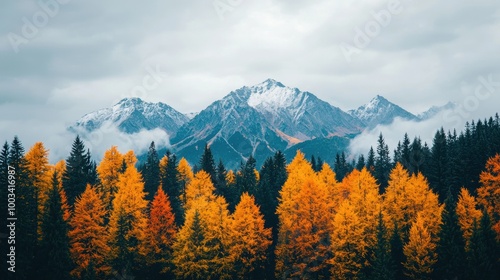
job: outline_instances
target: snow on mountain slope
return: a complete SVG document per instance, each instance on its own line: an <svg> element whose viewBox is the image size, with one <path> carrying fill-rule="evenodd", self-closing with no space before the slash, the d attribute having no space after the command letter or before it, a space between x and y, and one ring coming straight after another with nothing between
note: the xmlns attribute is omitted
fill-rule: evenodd
<svg viewBox="0 0 500 280"><path fill-rule="evenodd" d="M455 108L457 105L456 103L452 102L448 102L448 103L442 106L433 106L429 109L426 111L419 114L418 115L417 117L421 120L426 120L432 118L442 112L447 110L451 110Z"/></svg>
<svg viewBox="0 0 500 280"><path fill-rule="evenodd" d="M101 127L106 122L110 122L117 126L119 130L128 133L136 133L143 129L149 130L157 128L163 129L170 134L174 134L178 128L189 120L186 116L164 103L153 103L145 102L138 98L125 98L110 108L103 109L87 114L77 121L73 128L82 128L88 131L92 131Z"/></svg>
<svg viewBox="0 0 500 280"><path fill-rule="evenodd" d="M384 97L378 95L368 103L354 110L350 110L349 113L363 122L368 128L372 128L380 124L389 124L393 122L395 118L399 117L404 119L411 120L420 120L416 116L384 98Z"/></svg>

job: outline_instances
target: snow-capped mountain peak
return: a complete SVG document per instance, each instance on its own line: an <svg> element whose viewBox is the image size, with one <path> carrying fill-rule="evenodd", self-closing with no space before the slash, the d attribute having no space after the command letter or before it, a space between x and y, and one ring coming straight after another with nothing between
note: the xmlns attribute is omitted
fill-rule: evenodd
<svg viewBox="0 0 500 280"><path fill-rule="evenodd" d="M268 79L262 83L249 88L250 94L247 101L248 105L259 110L271 111L275 111L281 108L297 107L307 99L307 94L295 88L286 87L281 83L272 79Z"/></svg>
<svg viewBox="0 0 500 280"><path fill-rule="evenodd" d="M161 128L170 134L175 133L178 128L189 120L186 116L166 104L160 102L156 103L146 102L136 97L131 98L124 98L110 108L106 108L84 115L81 119L77 121L73 128L82 128L87 131L92 131L99 128L105 123L109 122L115 125L122 131L129 133L134 133L144 129L150 130L156 128Z"/></svg>
<svg viewBox="0 0 500 280"><path fill-rule="evenodd" d="M348 113L365 123L367 127L373 127L379 124L389 124L397 117L410 120L418 120L418 118L414 115L388 100L381 95L377 95L368 103L354 110L350 110Z"/></svg>

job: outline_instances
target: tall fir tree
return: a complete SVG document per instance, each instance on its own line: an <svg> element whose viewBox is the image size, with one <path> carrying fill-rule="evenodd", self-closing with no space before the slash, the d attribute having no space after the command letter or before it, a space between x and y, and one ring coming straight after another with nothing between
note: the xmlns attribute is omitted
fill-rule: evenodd
<svg viewBox="0 0 500 280"><path fill-rule="evenodd" d="M177 166L177 159L176 155L171 153L168 150L165 156L166 160L166 163L162 165L163 170L159 170L162 175L161 181L161 185L164 191L170 199L171 206L175 215L176 224L178 227L182 225L184 221L184 213L183 204L181 200L181 186L178 181L179 177L179 172Z"/></svg>
<svg viewBox="0 0 500 280"><path fill-rule="evenodd" d="M209 145L207 144L206 144L201 158L200 159L199 163L200 167L200 170L203 170L209 174L213 184L214 184L215 187L217 184L216 179L217 179L216 175L217 175L215 162L213 156L212 152Z"/></svg>
<svg viewBox="0 0 500 280"><path fill-rule="evenodd" d="M159 165L160 161L156 149L154 141L152 141L149 148L146 162L141 173L142 173L144 180L144 189L147 194L145 198L149 201L152 201L156 191L160 185L160 169Z"/></svg>
<svg viewBox="0 0 500 280"><path fill-rule="evenodd" d="M255 172L256 161L251 155L246 162L241 164L240 169L236 176L236 192L237 190L236 196L237 200L238 200L242 194L246 192L253 196L255 196L257 192L257 178ZM230 209L233 210L236 205L239 201L235 201L235 205L230 205Z"/></svg>
<svg viewBox="0 0 500 280"><path fill-rule="evenodd" d="M436 252L438 256L435 273L437 279L464 279L465 268L463 264L466 263L465 244L462 232L459 224L459 220L456 211L456 204L452 195L451 196L451 191L448 191L447 199L445 201L445 207L442 213L442 222L441 229L439 233L439 240L437 244Z"/></svg>
<svg viewBox="0 0 500 280"><path fill-rule="evenodd" d="M94 178L92 174L95 167L92 163L90 157L90 151L85 152L85 147L83 142L78 135L73 143L70 155L66 160L67 164L66 170L63 176L63 187L67 195L68 203L72 206L79 195L84 191L87 184L95 184L96 179Z"/></svg>
<svg viewBox="0 0 500 280"><path fill-rule="evenodd" d="M364 168L365 168L366 164L364 155L362 154L360 154L357 161L355 168L360 171Z"/></svg>
<svg viewBox="0 0 500 280"><path fill-rule="evenodd" d="M48 194L48 198L45 204L41 227L43 237L40 242L37 258L37 265L39 269L37 269L37 279L62 279L60 280L70 279L70 272L72 269L72 261L70 257L68 231L68 225L64 218L64 214L57 175L55 172L52 178L52 186Z"/></svg>
<svg viewBox="0 0 500 280"><path fill-rule="evenodd" d="M381 194L385 192L385 188L387 187L391 168L391 165L389 153L389 149L383 137L382 133L378 137L377 155L375 158L375 171L374 175L376 178L380 186L380 192Z"/></svg>
<svg viewBox="0 0 500 280"><path fill-rule="evenodd" d="M431 189L438 194L441 202L444 201L448 192L448 188L451 187L446 184L446 172L448 164L448 160L447 143L446 135L442 127L435 135L434 137L432 149L432 155L430 159L430 168L428 178ZM451 195L451 189L450 192Z"/></svg>
<svg viewBox="0 0 500 280"><path fill-rule="evenodd" d="M492 223L487 211L484 211L478 225L476 221L473 224L473 232L470 241L470 248L467 254L469 266L468 269L470 279L484 279L491 280L500 278L499 246L499 245L496 239L496 235L492 227Z"/></svg>
<svg viewBox="0 0 500 280"><path fill-rule="evenodd" d="M379 214L377 230L377 241L376 245L374 249L373 259L371 262L371 270L370 279L379 280L385 280L396 279L396 267L391 253L389 240L388 239L388 233L383 220L381 211Z"/></svg>
<svg viewBox="0 0 500 280"><path fill-rule="evenodd" d="M23 268L16 271L16 275L17 279L31 279L35 276L34 265L34 258L36 254L37 242L37 210L38 208L35 188L29 178L28 164L24 154L24 149L21 142L16 135L11 144L8 161L11 169L15 171L15 175L16 210L14 214L17 219L16 226L16 266ZM9 217L13 216L9 210Z"/></svg>
<svg viewBox="0 0 500 280"><path fill-rule="evenodd" d="M371 175L375 175L375 153L373 147L370 147L367 158L366 165L367 170L373 174Z"/></svg>
<svg viewBox="0 0 500 280"><path fill-rule="evenodd" d="M389 240L390 248L391 259L393 260L394 264L394 273L395 279L404 279L404 268L403 264L406 260L403 249L403 243L399 231L397 223L395 223L394 228L391 235Z"/></svg>

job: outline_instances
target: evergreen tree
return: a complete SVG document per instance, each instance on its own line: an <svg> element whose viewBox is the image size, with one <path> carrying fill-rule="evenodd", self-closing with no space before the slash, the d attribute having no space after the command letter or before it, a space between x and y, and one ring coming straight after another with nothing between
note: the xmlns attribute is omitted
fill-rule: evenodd
<svg viewBox="0 0 500 280"><path fill-rule="evenodd" d="M442 214L442 222L441 229L439 233L439 240L437 246L438 261L436 265L436 277L439 279L463 279L465 270L463 264L466 263L465 248L465 244L457 215L455 209L456 209L456 205L450 192L449 191L445 204L445 208Z"/></svg>
<svg viewBox="0 0 500 280"><path fill-rule="evenodd" d="M203 153L199 163L200 167L200 170L203 170L209 174L213 184L214 184L215 187L217 185L216 178L217 180L216 173L216 167L212 153L210 147L206 144L204 149L204 153Z"/></svg>
<svg viewBox="0 0 500 280"><path fill-rule="evenodd" d="M177 226L182 226L184 219L184 213L182 205L181 196L181 187L178 180L179 178L179 172L177 168L177 159L175 154L171 154L168 150L166 156L166 163L163 167L164 169L160 171L162 175L161 181L162 187L164 191L170 199L171 206L174 213Z"/></svg>
<svg viewBox="0 0 500 280"><path fill-rule="evenodd" d="M410 141L409 137L407 133L405 133L401 149L401 164L407 169L411 168L410 167L410 160L411 152L410 145Z"/></svg>
<svg viewBox="0 0 500 280"><path fill-rule="evenodd" d="M59 188L59 183L55 172L52 178L52 186L48 195L49 195L44 208L45 209L41 225L41 230L43 233L43 237L40 242L39 247L37 264L39 268L37 272L37 279L70 279L70 272L72 268L72 263L69 250L68 226L67 222L63 219L64 214Z"/></svg>
<svg viewBox="0 0 500 280"><path fill-rule="evenodd" d="M396 222L389 241L390 245L390 250L391 258L394 263L394 273L395 279L404 279L404 272L403 274L404 268L403 264L406 260L403 250L403 243L400 236L398 226Z"/></svg>
<svg viewBox="0 0 500 280"><path fill-rule="evenodd" d="M371 276L370 279L379 280L385 280L396 279L396 271L394 261L392 258L389 241L387 239L388 234L382 216L381 211L379 214L377 230L377 243L374 249L374 258L372 262Z"/></svg>
<svg viewBox="0 0 500 280"><path fill-rule="evenodd" d="M470 241L470 248L468 252L469 267L470 279L497 279L500 277L499 249L495 233L492 229L491 221L488 212L484 211L478 226L474 221L473 228L473 232Z"/></svg>
<svg viewBox="0 0 500 280"><path fill-rule="evenodd" d="M367 170L372 173L373 176L375 173L375 153L372 146L370 148L367 159L366 166Z"/></svg>
<svg viewBox="0 0 500 280"><path fill-rule="evenodd" d="M23 268L16 270L17 279L31 279L36 275L32 275L34 272L34 257L36 253L37 243L37 208L38 208L35 188L29 178L29 173L27 165L27 161L24 155L24 149L20 140L16 136L11 144L8 160L11 170L15 170L16 190L16 211L14 214L17 219L16 226L16 267ZM11 211L8 216L11 217Z"/></svg>
<svg viewBox="0 0 500 280"><path fill-rule="evenodd" d="M317 170L316 172L322 171L321 170L323 166L324 162L321 158L322 157L318 157L316 162Z"/></svg>
<svg viewBox="0 0 500 280"><path fill-rule="evenodd" d="M313 154L311 157L310 163L311 161L311 165L314 171L317 172L318 172L318 168L317 166L316 159Z"/></svg>
<svg viewBox="0 0 500 280"><path fill-rule="evenodd" d="M8 186L7 188L8 182L8 168L9 164L8 160L9 156L9 147L8 142L5 142L2 149L0 153L0 184L4 187L0 187L0 201L4 202L0 204L0 220L1 218L0 224L2 229L5 229L7 225L6 223L7 219L8 199ZM8 247L3 245L3 243L7 241L2 239L0 242L2 245L2 251L0 253L2 253L2 261L8 252L3 249Z"/></svg>
<svg viewBox="0 0 500 280"><path fill-rule="evenodd" d="M444 201L446 195L450 186L447 186L446 181L446 172L448 164L447 141L445 133L442 127L435 135L434 137L432 149L432 155L430 159L430 168L428 178L431 189L438 194L441 202Z"/></svg>
<svg viewBox="0 0 500 280"><path fill-rule="evenodd" d="M366 164L364 155L362 153L358 158L357 165L356 163L356 168L359 172L360 171L364 168L365 168Z"/></svg>
<svg viewBox="0 0 500 280"><path fill-rule="evenodd" d="M382 133L378 137L377 155L375 159L375 171L374 175L376 178L380 186L380 193L384 193L385 189L388 184L389 176L391 169L391 165L388 146L385 143Z"/></svg>
<svg viewBox="0 0 500 280"><path fill-rule="evenodd" d="M245 192L246 192L253 196L257 195L257 179L255 171L256 160L250 155L246 163L241 165L240 169L236 176L236 188L237 192L236 194L237 200L239 200L240 196ZM230 210L233 210L236 205L230 205ZM240 201L235 201L237 203Z"/></svg>
<svg viewBox="0 0 500 280"><path fill-rule="evenodd" d="M73 205L77 197L84 191L87 184L95 183L96 179L91 178L93 167L90 160L90 153L85 151L85 145L78 135L73 143L70 155L66 161L67 165L66 170L63 176L63 187L67 195L69 205Z"/></svg>
<svg viewBox="0 0 500 280"><path fill-rule="evenodd" d="M149 201L152 201L156 191L160 185L160 170L159 163L160 161L156 150L154 141L151 143L148 151L147 160L142 171L142 173L144 180L144 189L147 194L145 198Z"/></svg>

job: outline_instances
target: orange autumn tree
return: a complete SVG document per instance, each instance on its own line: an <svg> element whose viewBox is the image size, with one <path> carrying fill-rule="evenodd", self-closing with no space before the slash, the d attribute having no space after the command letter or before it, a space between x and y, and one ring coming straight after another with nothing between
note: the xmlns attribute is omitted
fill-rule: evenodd
<svg viewBox="0 0 500 280"><path fill-rule="evenodd" d="M334 257L329 261L333 264L332 272L337 269L342 272L335 272L336 277L356 277L363 268L370 266L370 260L373 258L371 249L374 248L377 242L377 234L378 218L381 207L381 198L379 194L379 187L373 175L365 168L360 171L356 169L345 177L341 184L341 188L344 194L348 192L348 196L342 203L344 212L335 215L332 233L332 250ZM351 215L355 219L359 219L355 227L345 222L346 215ZM345 257L356 253L354 252L359 252L354 259L349 259ZM358 240L355 248L350 248L353 241ZM355 217L348 212L353 210ZM358 238L362 235L362 239ZM348 240L340 240L344 238Z"/></svg>
<svg viewBox="0 0 500 280"><path fill-rule="evenodd" d="M425 221L422 216L418 215L418 216L411 226L409 234L409 240L403 249L406 260L403 264L405 269L405 274L411 279L432 279L431 275L433 271L433 265L437 262L436 245L432 240L431 235L426 226Z"/></svg>
<svg viewBox="0 0 500 280"><path fill-rule="evenodd" d="M117 271L123 271L128 272L144 259L141 255L144 251L145 230L147 226L147 219L146 212L148 203L145 199L144 183L140 174L134 166L136 160L132 153L128 152L127 167L124 173L119 175L119 179L117 183L118 190L113 201L113 208L110 216L109 225L111 252L111 257L113 268Z"/></svg>
<svg viewBox="0 0 500 280"><path fill-rule="evenodd" d="M172 257L172 247L176 234L177 229L175 223L175 219L168 196L164 192L160 186L157 192L155 195L150 207L148 225L146 232L146 239L145 244L146 250L145 254L147 258L147 263L151 266L155 273L157 273L168 276L172 269L171 259Z"/></svg>
<svg viewBox="0 0 500 280"><path fill-rule="evenodd" d="M317 177L318 183L325 185L328 190L330 199L332 202L332 211L334 212L337 210L341 203L347 196L344 197L341 193L341 189L340 185L336 180L336 174L327 163L323 163L321 170L317 173Z"/></svg>
<svg viewBox="0 0 500 280"><path fill-rule="evenodd" d="M213 184L209 174L202 170L197 173L187 186L185 193L186 201L184 205L185 210L191 209L194 203L199 199L204 199L208 201L212 201L215 200L215 193L214 195L215 188Z"/></svg>
<svg viewBox="0 0 500 280"><path fill-rule="evenodd" d="M50 168L49 172L49 176L52 178L55 172L57 178L58 184L58 189L60 193L63 213L63 219L67 222L68 222L72 215L71 208L68 203L67 196L65 191L62 185L63 175L66 169L66 164L65 160L61 160L58 162Z"/></svg>
<svg viewBox="0 0 500 280"><path fill-rule="evenodd" d="M438 197L430 188L425 177L421 174L414 175L410 177L407 171L399 162L391 172L388 186L383 196L384 200L383 205L384 221L388 228L388 232L392 232L396 223L400 232L400 236L405 243L409 237L409 229L420 213L434 242L437 242L439 232L441 223L441 214L444 206L439 204Z"/></svg>
<svg viewBox="0 0 500 280"><path fill-rule="evenodd" d="M236 206L235 210L232 216L230 227L230 237L231 243L229 249L230 258L239 279L255 278L251 274L262 269L266 259L266 252L272 241L271 229L265 228L263 215L261 213L259 207L255 203L255 199L247 193L243 193L239 202Z"/></svg>
<svg viewBox="0 0 500 280"><path fill-rule="evenodd" d="M42 142L36 142L32 147L25 155L27 162L28 175L30 180L33 184L36 190L38 209L37 213L38 227L38 234L39 238L42 238L42 233L40 228L42 219L44 212L44 207L46 202L48 198L48 193L51 187L51 181L50 166L48 160L48 150L44 146Z"/></svg>
<svg viewBox="0 0 500 280"><path fill-rule="evenodd" d="M118 150L117 146L113 146L108 150L106 151L102 160L97 167L97 171L100 181L100 186L97 188L103 197L104 202L110 210L112 203L112 201L117 191L117 185L119 176L122 172L123 163L124 159L122 154Z"/></svg>
<svg viewBox="0 0 500 280"><path fill-rule="evenodd" d="M327 184L319 181L311 166L302 153L298 151L296 157L287 167L288 177L280 192L279 203L277 210L279 221L278 243L276 249L276 277L281 278L297 277L302 278L320 277L328 274L328 265L326 261L329 255L329 239L332 215L332 205Z"/></svg>
<svg viewBox="0 0 500 280"><path fill-rule="evenodd" d="M108 244L109 237L107 231L104 218L107 211L105 206L96 190L88 184L85 190L75 203L74 214L70 222L70 230L68 234L70 239L70 251L76 267L71 273L78 278L82 278L86 275L95 275L103 277L109 273L110 268L105 261L110 251Z"/></svg>
<svg viewBox="0 0 500 280"><path fill-rule="evenodd" d="M178 279L232 279L233 271L233 263L230 257L229 251L230 241L230 220L228 206L224 198L213 196L215 200L208 200L203 196L196 198L186 212L186 218L184 224L178 233L173 246L173 262L175 266L174 272Z"/></svg>
<svg viewBox="0 0 500 280"><path fill-rule="evenodd" d="M181 200L185 205L187 200L186 195L186 189L187 187L194 178L194 175L192 170L189 164L185 158L181 158L177 167L178 173L178 181L181 189L180 194L181 192Z"/></svg>
<svg viewBox="0 0 500 280"><path fill-rule="evenodd" d="M475 197L472 196L465 188L461 188L456 208L456 212L458 217L460 227L463 233L463 235L466 245L466 250L470 249L469 248L470 239L473 233L473 228L474 222L479 223L482 213L477 207L477 203Z"/></svg>
<svg viewBox="0 0 500 280"><path fill-rule="evenodd" d="M481 205L488 213L491 218L493 230L497 233L497 240L500 240L500 154L497 155L489 159L486 164L485 169L480 175L480 179L481 187L477 191L478 195L477 200Z"/></svg>
<svg viewBox="0 0 500 280"><path fill-rule="evenodd" d="M328 262L331 266L331 271L332 279L357 279L364 265L367 254L367 249L368 247L364 237L364 232L363 228L359 226L362 222L360 218L356 212L355 207L349 200L345 200L341 204L333 219L333 230L331 236L331 247L333 256Z"/></svg>

